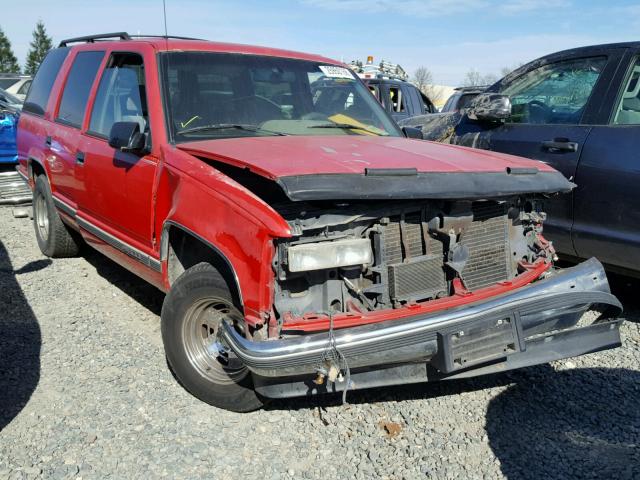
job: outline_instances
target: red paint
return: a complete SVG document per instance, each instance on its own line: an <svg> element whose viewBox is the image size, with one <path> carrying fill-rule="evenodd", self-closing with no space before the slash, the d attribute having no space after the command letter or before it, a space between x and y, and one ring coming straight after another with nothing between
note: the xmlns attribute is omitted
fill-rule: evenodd
<svg viewBox="0 0 640 480"><path fill-rule="evenodd" d="M417 168L419 172L504 172L507 167L534 167L542 171L554 171L551 167L541 162L489 151L432 142L426 142L398 137L342 136L290 136L239 138L193 142L179 145L178 148L193 154L208 157L237 166L246 167L258 174L271 178L293 175L319 174L364 173L364 168Z"/></svg>
<svg viewBox="0 0 640 480"><path fill-rule="evenodd" d="M340 314L333 317L333 325L335 329L351 327L382 322L390 320L397 320L420 314L425 314L458 307L500 295L524 286L532 282L551 267L551 264L544 261L533 263L530 270L517 276L513 280L497 284L470 292L460 286L456 287L456 292L453 296L417 304L412 304L398 309L377 311L358 314ZM284 317L283 331L298 331L309 332L326 331L329 327L329 318L323 315L308 315L301 317Z"/></svg>
<svg viewBox="0 0 640 480"><path fill-rule="evenodd" d="M81 228L72 216L62 215L70 227L80 230L85 239L106 255L162 290L170 288L165 250L161 251L161 237L167 222L174 222L193 232L216 248L230 263L235 271L248 323L253 325L268 322L271 336L277 332L272 311L274 274L271 265L274 252L273 239L290 237L290 228L282 217L260 198L196 157L203 156L249 168L268 177L322 173L358 173L366 167L391 168L414 167L423 172L484 172L503 171L508 166L535 166L541 170L553 170L543 164L502 154L397 138L341 136L244 138L197 142L176 147L168 143L158 75L157 54L168 49L236 53L285 57L334 64L338 62L319 56L269 48L199 41L153 39L142 39L133 41L106 41L73 46L54 84L44 116L24 112L20 118L17 141L20 169L26 176L33 165L40 165L48 176L54 196L76 212L76 218L86 221L161 264L161 272L156 271ZM147 102L153 148L149 154L141 158L116 153L106 140L87 131L92 107L102 72L112 52L132 52L141 55L145 64ZM104 59L90 92L87 109L80 129L54 122L66 79L75 56L78 51L104 50ZM335 319L338 328L393 319L455 306L490 297L521 286L537 278L549 265L542 263L507 285L497 285L473 293L382 312L347 315ZM289 318L285 327L311 331L327 328L327 320L321 318L311 321ZM85 153L85 165L75 163L78 151ZM46 136L52 137L52 147L45 147Z"/></svg>

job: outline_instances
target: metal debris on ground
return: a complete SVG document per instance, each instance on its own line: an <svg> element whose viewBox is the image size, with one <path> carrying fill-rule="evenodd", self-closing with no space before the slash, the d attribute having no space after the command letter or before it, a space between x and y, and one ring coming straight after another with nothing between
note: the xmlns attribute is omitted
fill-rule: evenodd
<svg viewBox="0 0 640 480"><path fill-rule="evenodd" d="M30 203L32 198L32 194L28 185L16 171L0 171L0 205L17 205Z"/></svg>

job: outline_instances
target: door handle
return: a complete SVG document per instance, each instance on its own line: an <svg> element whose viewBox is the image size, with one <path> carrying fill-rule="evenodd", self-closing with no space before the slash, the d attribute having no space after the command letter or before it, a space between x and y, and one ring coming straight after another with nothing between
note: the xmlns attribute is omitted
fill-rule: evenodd
<svg viewBox="0 0 640 480"><path fill-rule="evenodd" d="M44 143L46 147L50 147L52 144L52 140L51 136L47 136Z"/></svg>
<svg viewBox="0 0 640 480"><path fill-rule="evenodd" d="M82 152L77 152L76 155L76 163L80 165L83 165L85 161L85 154Z"/></svg>
<svg viewBox="0 0 640 480"><path fill-rule="evenodd" d="M552 153L567 152L578 152L578 143L569 141L569 139L563 138L556 138L550 141L542 141L542 148Z"/></svg>

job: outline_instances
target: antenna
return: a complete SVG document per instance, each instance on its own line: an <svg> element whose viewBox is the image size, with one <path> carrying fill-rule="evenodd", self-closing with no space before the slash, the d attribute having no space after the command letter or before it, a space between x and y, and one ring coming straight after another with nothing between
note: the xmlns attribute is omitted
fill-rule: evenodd
<svg viewBox="0 0 640 480"><path fill-rule="evenodd" d="M163 0L163 15L164 23L165 37L168 37L167 23L166 6L166 0Z"/></svg>

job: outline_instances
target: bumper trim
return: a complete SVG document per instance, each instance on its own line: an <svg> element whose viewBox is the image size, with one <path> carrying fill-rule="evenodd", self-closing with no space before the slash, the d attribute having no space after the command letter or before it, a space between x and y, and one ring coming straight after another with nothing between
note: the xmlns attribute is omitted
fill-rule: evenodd
<svg viewBox="0 0 640 480"><path fill-rule="evenodd" d="M621 343L619 329L623 319L607 322L603 322L580 328L574 328L561 332L555 332L528 339L526 350L507 357L503 361L499 361L447 375L443 375L424 363L409 363L379 368L364 368L351 372L351 390L360 390L369 388L447 380L456 380L485 375L500 373L516 369L618 347ZM343 385L333 384L316 385L305 376L273 378L253 375L256 391L268 398L284 398L313 395L321 393L336 393L342 391Z"/></svg>
<svg viewBox="0 0 640 480"><path fill-rule="evenodd" d="M334 332L335 343L352 367L391 364L410 361L428 361L438 352L437 335L461 330L474 323L489 319L507 318L515 314L520 316L523 333L525 338L539 331L541 323L546 326L545 331L570 328L591 305L602 305L615 317L623 310L620 302L610 293L603 267L597 260L591 259L577 266L566 269L549 277L503 295L463 307L404 319L338 330ZM252 372L261 376L272 377L312 373L329 345L328 333L323 333L271 341L256 342L245 339L230 325L224 324L221 336L223 340Z"/></svg>

